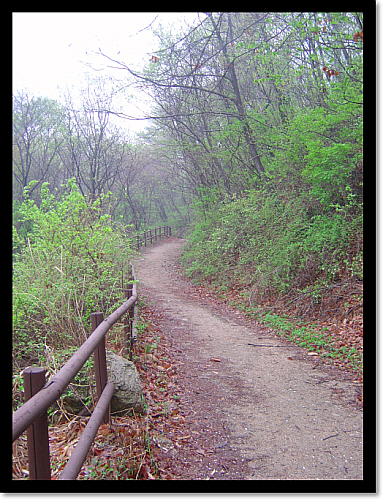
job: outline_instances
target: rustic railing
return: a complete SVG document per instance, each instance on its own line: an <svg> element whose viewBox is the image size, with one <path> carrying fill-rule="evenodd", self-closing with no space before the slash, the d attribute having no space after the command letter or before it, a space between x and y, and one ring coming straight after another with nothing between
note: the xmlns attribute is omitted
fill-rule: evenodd
<svg viewBox="0 0 383 500"><path fill-rule="evenodd" d="M25 404L13 413L13 442L27 429L27 440L29 471L29 479L42 480L51 480L47 411L50 406L59 398L90 356L94 354L95 377L98 402L80 438L78 443L61 474L59 479L76 479L99 427L103 423L108 423L110 418L110 403L114 390L114 384L107 381L107 374L105 344L105 335L112 325L129 311L129 315L124 322L124 333L125 355L131 354L135 335L134 320L137 297L137 290L136 283L129 284L125 292L127 301L123 304L104 320L102 312L91 313L92 333L65 365L46 383L45 378L45 369L38 367L27 368L24 372Z"/></svg>
<svg viewBox="0 0 383 500"><path fill-rule="evenodd" d="M29 479L36 480L50 480L51 478L47 410L62 394L81 368L93 353L94 358L97 398L98 402L80 438L59 479L76 479L101 423L108 423L110 419L110 402L114 392L114 383L108 383L107 376L105 341L105 336L110 327L124 315L128 313L124 320L124 353L127 358L132 355L134 341L137 340L137 310L135 306L137 299L137 287L135 282L128 285L124 291L127 301L104 320L102 312L96 312L91 314L92 333L65 365L46 383L45 378L45 369L40 367L32 367L25 369L23 373L24 381L25 403L13 415L13 442L25 431L27 431L27 440L29 471ZM137 249L165 236L171 236L171 226L162 226L135 235ZM133 278L134 272L132 267Z"/></svg>
<svg viewBox="0 0 383 500"><path fill-rule="evenodd" d="M135 234L136 242L136 248L138 252L140 246L144 245L146 247L148 242L153 243L153 241L157 241L158 238L164 237L171 236L171 227L167 226L163 226L145 231L136 235Z"/></svg>

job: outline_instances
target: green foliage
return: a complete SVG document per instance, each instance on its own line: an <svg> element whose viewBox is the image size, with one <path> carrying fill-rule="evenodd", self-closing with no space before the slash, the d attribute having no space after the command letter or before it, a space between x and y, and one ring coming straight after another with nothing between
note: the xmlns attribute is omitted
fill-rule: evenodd
<svg viewBox="0 0 383 500"><path fill-rule="evenodd" d="M288 293L291 288L309 281L314 288L316 282L322 285L343 276L356 276L362 280L361 251L348 259L348 248L358 235L362 234L362 217L352 219L342 213L327 211L315 216L308 214L306 198L285 199L277 194L270 195L266 192L253 190L248 192L247 197L223 203L206 219L196 224L188 245L183 256L183 261L189 275L197 279L208 279L220 284L236 280L247 285L251 284L263 289L271 288L278 294Z"/></svg>
<svg viewBox="0 0 383 500"><path fill-rule="evenodd" d="M30 223L32 228L24 237L13 228L14 240L19 252L14 258L13 283L13 334L14 352L19 364L29 360L43 357L47 348L65 349L69 346L79 345L85 340L90 328L90 313L98 310L107 315L114 309L116 302L124 301L123 287L128 275L129 243L122 229L113 224L110 217L101 212L99 200L88 206L73 180L69 180L61 197L57 198L50 192L46 183L41 186L41 203L39 207L28 196L28 189L25 190L25 200L18 209L20 219L23 225Z"/></svg>
<svg viewBox="0 0 383 500"><path fill-rule="evenodd" d="M342 358L349 361L354 370L362 369L363 360L355 348L348 345L343 345L340 347L334 346L331 337L326 330L327 328L320 328L316 325L296 319L292 321L285 315L281 314L267 313L261 313L256 316L264 324L270 326L280 335L302 347L307 348L312 352L315 352L327 358Z"/></svg>
<svg viewBox="0 0 383 500"><path fill-rule="evenodd" d="M204 14L194 27L183 25L182 33L158 27L159 49L142 72L130 72L130 76L154 100L152 125L134 145L106 126L108 113L74 112L68 98L66 110L52 101L19 96L14 99L13 162L14 188L13 251L15 267L14 323L20 349L30 357L44 355L44 345L67 344L69 338L77 342L88 327L90 312L95 309L108 310L120 294L122 275L128 256L123 233L101 209L108 204L113 220L133 224L136 231L167 224L183 236L185 227L194 219L190 241L183 258L188 274L198 280L207 279L227 291L233 282L242 283L254 297L306 295L316 304L324 288L345 279L361 280L363 276L363 109L363 13L286 12L282 13L225 13ZM105 100L105 82L100 81L83 92L84 111L102 102L102 109L111 109L111 97ZM71 180L60 198L49 190L46 179L58 186L69 176L76 175L80 192ZM90 193L93 198L110 189L113 193L88 206L81 193Z"/></svg>

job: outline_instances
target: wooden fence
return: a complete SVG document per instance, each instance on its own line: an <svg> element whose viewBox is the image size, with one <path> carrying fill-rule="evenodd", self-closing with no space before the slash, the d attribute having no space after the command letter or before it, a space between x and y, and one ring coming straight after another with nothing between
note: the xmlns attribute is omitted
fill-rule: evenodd
<svg viewBox="0 0 383 500"><path fill-rule="evenodd" d="M116 310L104 320L102 312L91 313L92 333L65 365L46 383L45 378L45 369L38 367L27 368L24 372L24 378L25 404L13 413L13 442L26 430L29 468L29 479L46 480L51 478L47 412L48 408L59 398L93 352L98 402L80 438L59 479L76 479L99 427L103 423L108 423L110 418L110 402L114 392L114 384L108 382L107 377L105 342L105 335L112 325L125 314L129 313L128 318L124 320L125 353L130 353L132 349L133 338L133 322L135 305L137 301L137 292L136 283L129 284L125 292L126 301Z"/></svg>
<svg viewBox="0 0 383 500"><path fill-rule="evenodd" d="M146 247L148 242L152 243L163 237L171 236L171 227L167 226L163 226L155 228L138 234L132 237L137 239L135 244L138 252L140 246L144 245Z"/></svg>
<svg viewBox="0 0 383 500"><path fill-rule="evenodd" d="M107 381L107 372L105 342L106 334L113 324L125 315L124 322L124 348L126 357L132 354L134 340L137 340L135 324L137 319L137 286L134 281L124 290L126 301L108 317L104 320L102 312L96 312L91 314L92 333L65 365L46 383L45 378L45 369L40 367L32 367L24 370L24 382L25 402L13 415L13 442L25 431L27 431L27 440L29 471L29 479L36 480L51 480L47 410L62 394L87 360L93 353L95 371L97 398L98 402L73 452L59 478L61 480L71 480L76 479L96 434L101 423L108 423L110 418L110 402L114 392L114 384ZM165 226L146 231L137 235L137 249L143 244L151 243L164 236L171 236L171 227ZM133 277L135 281L134 271L132 267Z"/></svg>

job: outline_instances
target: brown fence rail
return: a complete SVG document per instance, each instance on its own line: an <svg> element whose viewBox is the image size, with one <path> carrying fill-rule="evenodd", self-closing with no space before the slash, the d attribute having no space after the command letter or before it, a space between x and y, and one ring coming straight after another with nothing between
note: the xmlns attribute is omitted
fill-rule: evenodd
<svg viewBox="0 0 383 500"><path fill-rule="evenodd" d="M95 373L98 402L78 443L59 478L60 479L76 479L99 427L103 423L108 423L110 418L110 403L114 390L114 385L107 382L106 354L105 349L105 335L112 325L129 311L129 316L124 322L125 354L131 353L135 334L134 320L137 298L137 290L136 283L132 283L125 291L126 301L108 317L104 320L102 312L91 313L92 332L89 337L63 367L46 383L44 368L34 367L24 370L25 397L26 403L13 413L13 442L27 429L27 440L29 471L29 479L51 479L47 412L48 408L59 398L90 356L94 354Z"/></svg>
<svg viewBox="0 0 383 500"><path fill-rule="evenodd" d="M171 227L167 226L160 226L162 227L155 228L135 235L136 241L136 248L138 252L140 246L144 245L146 247L149 241L152 245L153 241L157 241L157 239L161 239L163 237L171 236Z"/></svg>
<svg viewBox="0 0 383 500"><path fill-rule="evenodd" d="M29 479L36 480L51 480L47 410L63 393L67 387L91 355L94 354L94 360L96 384L98 402L87 425L80 438L59 479L76 479L96 434L101 423L108 423L110 419L110 403L114 390L114 385L107 380L107 374L105 344L105 335L112 325L128 312L124 320L124 335L125 357L132 353L134 340L137 340L137 309L135 305L137 301L137 289L136 282L128 285L124 292L127 301L123 304L104 320L102 312L96 312L91 314L92 333L65 365L46 383L45 378L45 369L40 367L33 367L24 369L25 404L13 413L13 442L25 431L27 431L27 440L29 471ZM162 226L135 235L137 251L143 244L146 248L148 242L152 243L162 237L171 236L171 226ZM133 278L134 272L132 267Z"/></svg>

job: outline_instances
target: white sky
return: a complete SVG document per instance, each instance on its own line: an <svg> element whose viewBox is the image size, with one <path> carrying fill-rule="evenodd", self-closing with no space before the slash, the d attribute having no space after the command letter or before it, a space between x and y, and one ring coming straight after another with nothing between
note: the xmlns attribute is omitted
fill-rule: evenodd
<svg viewBox="0 0 383 500"><path fill-rule="evenodd" d="M98 51L99 47L108 55L136 67L143 61L149 60L151 52L156 49L156 40L149 29L137 34L141 30L147 26L158 16L152 26L157 28L160 22L163 26L176 21L181 23L186 21L190 23L196 18L197 13L115 13L111 12L99 13L13 13L13 91L25 89L36 95L59 100L59 87L79 87L84 77L84 72L89 70L82 62L92 62L96 57L91 55L91 51ZM119 120L119 125L136 131L145 128L146 121L135 122ZM138 99L125 111L131 115L140 115L140 105Z"/></svg>

